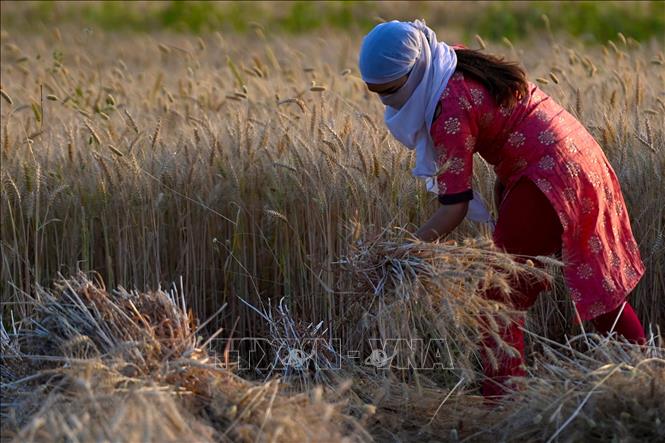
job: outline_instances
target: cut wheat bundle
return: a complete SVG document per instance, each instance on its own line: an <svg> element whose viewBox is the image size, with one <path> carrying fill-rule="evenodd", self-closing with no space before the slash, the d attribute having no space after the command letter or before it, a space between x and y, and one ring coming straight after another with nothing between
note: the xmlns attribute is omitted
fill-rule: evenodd
<svg viewBox="0 0 665 443"><path fill-rule="evenodd" d="M415 240L403 230L395 235L385 231L373 240L357 243L349 255L338 262L355 282L353 294L348 299L348 316L343 320L357 326L349 334L347 345L366 352L378 344L392 367L405 369L432 368L437 367L460 370L467 380L474 380L474 355L483 334L491 334L498 339L496 332L500 325L512 321L514 313L506 304L486 299L483 295L488 290L498 291L507 298L513 296L511 287L518 280L551 279L552 273L544 266L534 264L534 260L550 266L559 266L559 261L546 257L517 257L499 251L489 239L468 239L460 244L454 241L426 243Z"/></svg>
<svg viewBox="0 0 665 443"><path fill-rule="evenodd" d="M378 410L369 425L374 435L387 439L396 436L402 441L420 441L445 437L451 441L495 442L500 441L586 442L617 441L662 441L665 437L665 353L662 336L652 334L646 345L640 346L590 333L577 336L564 343L557 343L528 331L538 350L528 368L528 377L516 379L515 390L493 406L483 404L482 397L472 395L457 386L450 390L428 388L416 390L414 386L393 384L386 387L386 395L378 402Z"/></svg>
<svg viewBox="0 0 665 443"><path fill-rule="evenodd" d="M585 441L665 441L665 350L661 336L652 334L646 345L642 346L593 334L584 334L573 338L563 345L538 336L534 338L541 348L529 370L530 376L521 380L518 389L502 401L503 414L494 427L483 429L478 435L485 434L486 440L499 438L504 440L562 442Z"/></svg>
<svg viewBox="0 0 665 443"><path fill-rule="evenodd" d="M0 363L2 378L2 436L23 442L63 440L78 442L111 439L127 441L303 441L322 438L331 441L366 441L368 437L355 420L342 412L343 405L324 401L319 394L284 395L278 378L262 383L253 383L237 376L206 350L206 344L199 335L200 330L184 303L184 297L176 291L131 292L121 288L112 293L80 274L75 278L58 282L53 291L38 287L31 299L34 313L9 330L2 326L2 359Z"/></svg>

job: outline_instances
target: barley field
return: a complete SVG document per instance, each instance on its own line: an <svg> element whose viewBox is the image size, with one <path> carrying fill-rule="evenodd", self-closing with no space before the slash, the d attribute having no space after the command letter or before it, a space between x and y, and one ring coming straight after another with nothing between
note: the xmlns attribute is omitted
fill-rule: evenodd
<svg viewBox="0 0 665 443"><path fill-rule="evenodd" d="M647 329L649 344L641 347L595 334L591 325L574 325L574 314L555 258L533 258L546 266L521 263L492 247L487 227L467 221L445 241L426 245L408 238L439 204L410 173L415 156L394 140L383 123L381 102L361 82L356 63L362 32L323 27L302 32L272 32L270 26L250 22L243 31L180 32L165 28L144 33L49 22L30 31L4 18L2 30L0 231L1 267L1 437L3 441L498 441L656 441L665 437L665 355L661 333L665 323L665 40L614 33L611 40L592 43L554 29L548 16L542 16L540 30L523 39L465 34L461 28L435 28L440 38L521 61L531 79L580 120L598 140L618 175L647 272L629 299ZM482 333L477 315L488 310L500 317L509 312L479 296L488 287L505 288L515 275L549 277L556 283L528 314L528 378L495 409L485 408L477 390L482 376L476 351ZM476 158L473 184L490 205L494 175L490 166ZM3 6L3 13L24 13L20 4ZM379 5L382 18L391 10Z"/></svg>

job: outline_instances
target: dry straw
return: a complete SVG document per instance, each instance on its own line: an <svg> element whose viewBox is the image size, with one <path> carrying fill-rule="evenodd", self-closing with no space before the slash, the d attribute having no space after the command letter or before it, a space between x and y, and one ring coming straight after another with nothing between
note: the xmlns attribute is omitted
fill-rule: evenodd
<svg viewBox="0 0 665 443"><path fill-rule="evenodd" d="M483 432L496 433L503 440L560 442L617 440L624 441L660 441L665 439L665 353L661 337L653 336L645 346L639 346L590 334L571 338L566 344L560 344L535 336L542 348L533 361L530 377L524 380L519 390L504 400L504 414L495 427Z"/></svg>
<svg viewBox="0 0 665 443"><path fill-rule="evenodd" d="M99 283L95 283L81 274L74 279L58 281L52 291L39 287L30 298L34 310L31 316L12 326L11 331L1 328L2 359L0 365L2 380L2 435L15 441L27 442L66 439L77 443L111 438L126 441L285 441L366 441L368 437L355 420L341 412L343 404L333 404L305 394L286 397L281 391L279 379L260 384L242 380L206 350L200 336L201 330L185 304L184 295L176 291L130 292L121 288L110 293Z"/></svg>
<svg viewBox="0 0 665 443"><path fill-rule="evenodd" d="M468 380L475 379L474 370L477 350L481 339L488 333L501 342L497 334L498 327L514 320L515 313L505 304L489 300L483 296L488 291L494 291L507 297L511 294L511 286L520 281L551 280L551 275L542 266L536 267L532 260L508 255L496 249L489 239L467 239L461 245L454 241L428 243L416 240L407 232L392 233L385 231L370 241L358 241L349 255L339 262L355 283L349 296L345 296L346 314L341 321L354 326L346 340L350 349L359 349L363 357L370 353L368 337L386 346L382 349L390 359L390 367L406 369L433 368L435 364L462 375ZM414 349L404 348L405 342L410 344L418 343ZM543 258L550 265L560 265L554 260Z"/></svg>

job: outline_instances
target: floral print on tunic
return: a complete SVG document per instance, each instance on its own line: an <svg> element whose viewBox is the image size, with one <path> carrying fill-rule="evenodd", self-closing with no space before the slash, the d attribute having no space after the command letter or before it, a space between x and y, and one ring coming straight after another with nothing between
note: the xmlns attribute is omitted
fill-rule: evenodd
<svg viewBox="0 0 665 443"><path fill-rule="evenodd" d="M498 105L482 83L457 71L452 77L441 96L441 113L434 122L430 132L438 151L438 161L441 172L437 179L440 196L470 191L473 174L473 156L476 152L491 164L507 192L522 176L531 179L546 196L559 216L563 229L562 243L564 263L564 275L570 295L582 321L611 311L620 305L644 273L644 266L633 234L618 180L600 146L583 125L533 83L529 83L529 93L512 107Z"/></svg>

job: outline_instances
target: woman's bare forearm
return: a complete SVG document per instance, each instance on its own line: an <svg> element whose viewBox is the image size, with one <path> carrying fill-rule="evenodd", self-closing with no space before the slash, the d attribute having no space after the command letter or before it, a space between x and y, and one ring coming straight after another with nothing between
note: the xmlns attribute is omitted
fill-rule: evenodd
<svg viewBox="0 0 665 443"><path fill-rule="evenodd" d="M463 202L459 203L440 206L430 219L418 229L414 235L420 240L429 242L434 241L449 234L453 230L460 224L466 215L468 208L468 202Z"/></svg>

